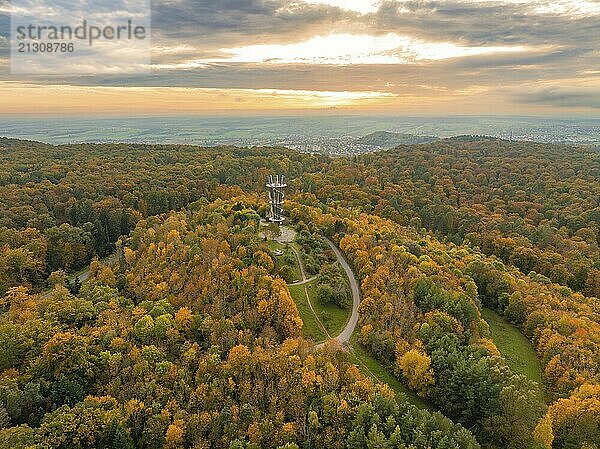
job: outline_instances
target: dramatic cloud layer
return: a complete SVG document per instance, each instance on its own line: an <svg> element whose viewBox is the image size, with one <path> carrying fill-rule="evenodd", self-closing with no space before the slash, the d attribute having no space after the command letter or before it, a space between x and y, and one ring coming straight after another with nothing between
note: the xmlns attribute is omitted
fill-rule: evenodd
<svg viewBox="0 0 600 449"><path fill-rule="evenodd" d="M134 94L143 104L143 96L158 95L161 101L148 99L148 104L159 105L171 87L177 99L186 88L192 89L195 108L186 103L185 111L208 111L219 106L214 99L221 95L227 99L227 109L260 110L261 101L267 109L362 108L366 111L488 113L597 114L600 103L600 2L595 0L477 0L306 0L153 0L153 61L151 74L111 73L103 63L94 76L14 76L8 72L8 1L0 1L0 86L5 94L11 90L32 99L47 96L40 107L56 100L55 93L59 87L76 92L79 98L102 94L103 101L110 103L110 96L99 88L121 89L120 95Z"/></svg>

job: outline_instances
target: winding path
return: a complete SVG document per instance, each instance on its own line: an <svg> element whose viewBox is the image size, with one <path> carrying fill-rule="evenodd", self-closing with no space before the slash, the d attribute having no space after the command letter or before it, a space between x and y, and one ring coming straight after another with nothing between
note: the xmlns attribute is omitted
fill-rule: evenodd
<svg viewBox="0 0 600 449"><path fill-rule="evenodd" d="M301 280L303 281L299 281L292 283L286 285L290 286L297 286L307 284L317 279L319 277L317 276L313 276L313 277L306 279ZM300 259L298 259L298 255L296 255L298 261L300 264Z"/></svg>
<svg viewBox="0 0 600 449"><path fill-rule="evenodd" d="M358 310L360 303L360 287L352 270L339 249L329 238L325 237L324 238L334 253L338 262L345 272L350 283L352 298L352 312L349 320L345 327L339 335L335 337L331 336L317 314L313 306L305 284L307 284L317 278L315 276L307 280L305 267L300 254L292 245L291 248L295 255L301 272L302 281L288 285L304 285L304 290L308 303L310 309L319 325L330 340L336 340L342 347L349 347L351 337L355 330L358 323ZM315 346L316 350L324 347L327 342L323 342Z"/></svg>
<svg viewBox="0 0 600 449"><path fill-rule="evenodd" d="M82 283L88 279L90 275L90 267L88 266L85 270L75 274L70 274L67 278L69 282L73 282L77 277L79 280ZM114 253L99 261L103 265L111 265L116 262L118 257L117 253ZM50 298L54 289L51 288L47 290L42 294L42 298Z"/></svg>
<svg viewBox="0 0 600 449"><path fill-rule="evenodd" d="M336 256L338 261L344 270L350 282L353 303L351 316L346 326L338 336L333 339L337 340L343 346L349 345L350 339L358 323L358 310L361 298L360 295L360 290L358 282L352 270L339 249L332 241L325 237L324 237Z"/></svg>

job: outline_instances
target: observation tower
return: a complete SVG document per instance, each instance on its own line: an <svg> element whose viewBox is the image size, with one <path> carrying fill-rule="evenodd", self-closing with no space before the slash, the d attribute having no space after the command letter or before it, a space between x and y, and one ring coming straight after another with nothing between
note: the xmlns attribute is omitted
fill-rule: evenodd
<svg viewBox="0 0 600 449"><path fill-rule="evenodd" d="M287 185L284 175L271 175L273 176L268 176L266 186L269 192L270 202L270 209L267 215L267 220L276 223L281 223L285 220L283 208L285 193L285 189Z"/></svg>

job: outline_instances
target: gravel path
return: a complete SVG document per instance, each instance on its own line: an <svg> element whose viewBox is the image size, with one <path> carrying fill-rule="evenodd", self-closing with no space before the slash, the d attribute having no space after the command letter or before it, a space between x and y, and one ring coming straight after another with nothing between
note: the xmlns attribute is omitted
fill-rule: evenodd
<svg viewBox="0 0 600 449"><path fill-rule="evenodd" d="M360 303L360 288L355 276L351 268L336 245L330 240L324 237L330 247L334 253L338 262L345 272L350 283L353 302L351 317L343 330L338 336L332 337L327 331L314 309L307 291L306 284L314 279L306 279L306 273L302 259L298 251L293 246L292 249L298 261L303 281L292 285L304 285L306 297L310 308L320 326L328 337L335 340L344 347L350 347L350 339L355 330L358 323L358 310ZM322 348L326 343L326 341L315 346L316 350Z"/></svg>
<svg viewBox="0 0 600 449"><path fill-rule="evenodd" d="M292 283L288 284L288 286L295 286L307 284L317 279L319 277L317 276L313 276L313 277Z"/></svg>
<svg viewBox="0 0 600 449"><path fill-rule="evenodd" d="M89 267L78 274L68 275L68 281L73 282L77 276L80 282L82 283L88 279L90 275L90 271ZM118 256L116 253L109 256L104 259L100 260L101 265L111 265L117 261ZM43 293L43 298L47 298L51 297L53 289L49 289Z"/></svg>
<svg viewBox="0 0 600 449"><path fill-rule="evenodd" d="M338 261L344 270L348 278L350 283L353 302L351 317L343 331L335 338L342 346L348 345L351 337L358 323L358 310L360 303L360 287L352 270L339 249L333 242L325 237L325 239L335 254Z"/></svg>

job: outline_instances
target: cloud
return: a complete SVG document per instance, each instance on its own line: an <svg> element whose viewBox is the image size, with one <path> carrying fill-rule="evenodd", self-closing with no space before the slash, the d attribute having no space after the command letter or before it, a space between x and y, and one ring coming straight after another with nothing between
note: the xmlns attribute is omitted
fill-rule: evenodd
<svg viewBox="0 0 600 449"><path fill-rule="evenodd" d="M184 39L204 48L218 48L232 44L260 44L287 42L297 40L313 34L323 34L339 29L347 29L355 25L360 14L328 5L318 5L295 1L277 0L204 0L200 1L186 0L164 0L153 2L153 29L159 39Z"/></svg>
<svg viewBox="0 0 600 449"><path fill-rule="evenodd" d="M195 61L201 66L211 63L239 63L292 64L360 65L369 64L405 64L428 60L439 60L487 54L522 52L530 50L526 46L482 47L465 47L450 43L427 42L413 39L408 36L399 36L393 32L382 36L375 36L360 34L330 34L326 36L316 36L302 42L291 44L256 45L234 48L219 49L220 57Z"/></svg>
<svg viewBox="0 0 600 449"><path fill-rule="evenodd" d="M449 40L463 42L473 45L513 45L517 44L540 45L554 44L571 45L579 45L587 41L599 42L600 36L597 32L598 24L598 14L592 12L576 16L536 12L536 8L549 3L532 1L519 3L502 1L420 0L396 1L386 0L372 19L375 28L381 31L394 32L401 30L405 33L433 40Z"/></svg>
<svg viewBox="0 0 600 449"><path fill-rule="evenodd" d="M398 98L422 95L429 102L451 97L470 98L469 105L479 105L482 113L490 112L490 98L513 104L516 109L525 104L551 111L574 107L596 110L600 81L597 70L600 65L599 3L588 0L405 0L153 0L153 70L150 74L100 73L85 77L65 75L59 78L39 75L15 78L6 72L7 44L0 39L0 79L40 83L63 83L74 86L175 87L230 89L264 89L358 93L365 92L387 93ZM8 34L8 18L2 12L7 0L0 0L0 37Z"/></svg>
<svg viewBox="0 0 600 449"><path fill-rule="evenodd" d="M306 0L305 3L314 4L323 4L338 7L342 9L353 11L363 14L371 13L376 12L379 8L381 1L379 0Z"/></svg>
<svg viewBox="0 0 600 449"><path fill-rule="evenodd" d="M552 87L544 88L528 92L524 91L514 94L513 98L517 102L523 104L535 104L555 107L558 108L588 108L600 110L600 90L597 88L576 88L556 86Z"/></svg>
<svg viewBox="0 0 600 449"><path fill-rule="evenodd" d="M394 98L393 94L371 91L356 92L334 91L313 91L269 89L213 89L137 87L130 88L100 87L93 88L76 86L51 84L47 85L0 82L0 97L6 98L2 113L20 113L24 103L31 110L44 114L54 113L69 114L127 113L150 115L156 111L169 114L174 112L205 113L207 109L213 111L228 111L241 108L248 111L254 111L263 109L284 111L306 109L317 110L337 107L352 108L357 105L376 105L384 103Z"/></svg>

